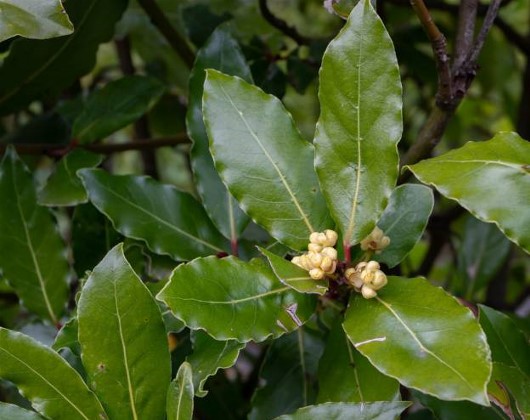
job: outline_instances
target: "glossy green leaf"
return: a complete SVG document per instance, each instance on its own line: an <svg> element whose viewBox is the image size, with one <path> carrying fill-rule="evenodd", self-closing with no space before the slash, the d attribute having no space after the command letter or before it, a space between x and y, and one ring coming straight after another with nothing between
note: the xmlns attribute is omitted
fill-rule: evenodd
<svg viewBox="0 0 530 420"><path fill-rule="evenodd" d="M404 385L445 400L468 400L483 405L489 405L486 393L486 387L491 371L490 351L484 333L470 310L462 306L442 289L431 285L423 278L408 279L397 277L389 277L388 285L379 291L376 298L368 300L356 293L352 296L345 316L344 329L355 348L368 358L373 365L386 375L396 378Z"/></svg>
<svg viewBox="0 0 530 420"><path fill-rule="evenodd" d="M488 283L499 271L508 256L511 246L510 242L494 224L484 223L473 217L469 216L464 228L463 239L463 244L459 247L458 258L458 271L464 283L461 288L467 292L467 296L472 297L475 292L484 288Z"/></svg>
<svg viewBox="0 0 530 420"><path fill-rule="evenodd" d="M108 84L104 87L95 91L88 97L81 113L75 120L72 130L72 136L83 144L90 143L104 138L118 130L132 123L146 113L151 108L164 92L165 86L155 79L145 76L134 75L124 77Z"/></svg>
<svg viewBox="0 0 530 420"><path fill-rule="evenodd" d="M526 419L530 418L530 377L526 375L517 368L500 363L494 362L491 380L488 386L488 392L490 399L504 411L518 412L522 419ZM511 399L515 400L515 404L512 404Z"/></svg>
<svg viewBox="0 0 530 420"><path fill-rule="evenodd" d="M491 350L493 361L517 368L524 374L530 377L530 344L525 336L508 316L502 313L483 305L479 305L480 311L479 316L480 324L486 334L488 343Z"/></svg>
<svg viewBox="0 0 530 420"><path fill-rule="evenodd" d="M191 162L198 191L207 212L214 223L224 236L230 239L237 238L250 220L242 211L221 180L215 168L209 149L209 142L203 120L202 103L203 87L207 68L213 68L231 75L236 75L250 82L252 78L248 66L237 42L225 27L219 27L210 37L205 45L198 51L196 60L190 78L188 108L186 119L187 128L189 136L193 141L193 146L191 150Z"/></svg>
<svg viewBox="0 0 530 420"><path fill-rule="evenodd" d="M215 340L204 331L199 330L190 332L193 349L193 353L185 359L192 366L193 380L193 385L195 390L195 394L199 397L207 396L207 392L204 388L206 382L209 377L215 375L219 369L225 369L234 365L238 357L240 351L246 345L235 340L219 341Z"/></svg>
<svg viewBox="0 0 530 420"><path fill-rule="evenodd" d="M273 271L281 282L299 292L304 293L312 293L321 295L325 294L328 288L328 281L324 280L317 281L311 278L308 271L290 262L285 259L270 252L263 248L258 247L261 253L266 256Z"/></svg>
<svg viewBox="0 0 530 420"><path fill-rule="evenodd" d="M178 260L187 260L224 251L227 245L225 240L217 231L198 202L189 194L180 192L172 186L162 184L148 177L112 175L102 170L86 170L78 171L88 192L90 201L111 220L115 228L126 237L145 241L149 249L156 253L168 255Z"/></svg>
<svg viewBox="0 0 530 420"><path fill-rule="evenodd" d="M81 346L83 363L86 369L92 387L102 402L111 418L130 418L163 419L165 415L166 398L165 391L169 385L171 372L169 354L166 334L160 311L152 295L135 273L123 254L123 247L120 243L110 251L99 265L95 267L82 290L78 305L79 342Z"/></svg>
<svg viewBox="0 0 530 420"><path fill-rule="evenodd" d="M264 384L257 389L252 399L252 409L248 416L249 420L265 420L274 418L279 415L292 412L300 407L309 405L315 401L316 393L316 376L318 365L318 361L324 349L324 343L321 334L307 328L301 328L294 332L284 336L273 342L266 355L260 374L260 382Z"/></svg>
<svg viewBox="0 0 530 420"><path fill-rule="evenodd" d="M422 185L412 184L406 184L398 187L393 191L388 204L383 213L377 225L391 241L388 247L384 249L380 255L376 255L374 259L385 263L390 267L394 267L402 261L420 239L424 231L433 208L434 204L434 197L431 189Z"/></svg>
<svg viewBox="0 0 530 420"><path fill-rule="evenodd" d="M4 115L20 109L36 99L43 99L54 96L92 69L94 65L97 51L99 44L108 41L114 33L114 25L119 19L127 4L127 0L102 1L98 0L64 2L64 7L74 26L75 30L72 35L53 39L43 40L17 39L11 45L9 54L4 60L0 69L0 115Z"/></svg>
<svg viewBox="0 0 530 420"><path fill-rule="evenodd" d="M15 384L38 412L49 418L61 420L106 418L105 412L95 396L88 388L76 371L72 368L54 351L23 334L5 329L0 327L0 377Z"/></svg>
<svg viewBox="0 0 530 420"><path fill-rule="evenodd" d="M443 401L428 395L422 394L416 391L411 392L419 401L422 405L428 408L435 416L436 420L465 420L469 419L492 420L498 420L501 418L492 407L486 407L467 401Z"/></svg>
<svg viewBox="0 0 530 420"><path fill-rule="evenodd" d="M349 420L353 419L360 420L387 420L396 418L412 403L408 402L376 402L372 403L362 403L358 404L350 403L328 403L301 408L291 415L285 415L277 418L276 420L312 420L316 419L337 420Z"/></svg>
<svg viewBox="0 0 530 420"><path fill-rule="evenodd" d="M63 326L59 331L51 347L59 353L82 377L86 381L87 376L81 358L81 348L78 339L78 327L77 318L73 317L67 322Z"/></svg>
<svg viewBox="0 0 530 420"><path fill-rule="evenodd" d="M103 160L102 156L80 149L76 149L65 156L60 160L51 176L47 180L46 184L42 190L38 192L38 200L40 205L51 206L74 206L88 201L87 194L80 180L76 174L77 170L84 168L89 168L98 166Z"/></svg>
<svg viewBox="0 0 530 420"><path fill-rule="evenodd" d="M316 302L313 296L298 293L280 282L269 268L261 260L253 260L249 264L233 257L219 258L211 256L206 258L198 258L186 264L179 265L172 274L169 282L156 298L162 301L191 329L202 329L216 339L221 341L233 339L243 342L252 340L258 342L262 341L271 336L276 337L300 327L313 313Z"/></svg>
<svg viewBox="0 0 530 420"><path fill-rule="evenodd" d="M188 362L183 362L180 367L175 378L169 386L167 396L167 420L191 420L193 416L193 408L194 388L192 375L193 373L192 367Z"/></svg>
<svg viewBox="0 0 530 420"><path fill-rule="evenodd" d="M8 404L0 401L0 418L8 420L40 420L45 419L37 413L33 411L28 410L13 404Z"/></svg>
<svg viewBox="0 0 530 420"><path fill-rule="evenodd" d="M223 180L244 211L267 230L276 239L297 250L306 248L310 233L332 227L324 201L319 191L318 183L313 168L313 146L302 138L291 117L278 99L239 78L226 75L214 70L208 70L204 87L203 102L204 119L210 142L210 148L217 168Z"/></svg>
<svg viewBox="0 0 530 420"><path fill-rule="evenodd" d="M332 215L342 231L345 245L350 246L359 242L370 233L383 210L395 184L398 172L398 161L397 144L402 134L402 91L398 66L392 42L384 26L368 0L361 0L352 11L347 22L339 34L328 46L323 58L320 74L319 96L321 111L315 136L316 157L315 164L320 183Z"/></svg>
<svg viewBox="0 0 530 420"><path fill-rule="evenodd" d="M442 194L456 201L482 221L495 223L509 239L530 253L530 213L528 209L528 198L530 194L530 144L515 133L501 132L487 142L469 142L462 147L431 159L426 160L408 167L420 181L432 185Z"/></svg>
<svg viewBox="0 0 530 420"><path fill-rule="evenodd" d="M0 207L0 250L9 250L9 252L0 252L0 270L3 276L15 290L27 308L42 317L57 323L63 313L68 297L68 265L65 254L65 248L48 209L38 206L32 177L13 149L8 149L0 165L0 197L4 198Z"/></svg>
<svg viewBox="0 0 530 420"><path fill-rule="evenodd" d="M73 26L68 17L64 9L60 0L40 0L38 3L30 0L0 0L0 42L17 35L27 38L42 39L57 37L71 34L73 31Z"/></svg>
<svg viewBox="0 0 530 420"><path fill-rule="evenodd" d="M324 353L319 363L318 373L319 389L316 403L333 402L353 402L358 403L380 401L394 401L400 399L399 384L395 379L386 376L381 373L363 356L353 347L344 332L340 323L336 323L330 332L326 344Z"/></svg>

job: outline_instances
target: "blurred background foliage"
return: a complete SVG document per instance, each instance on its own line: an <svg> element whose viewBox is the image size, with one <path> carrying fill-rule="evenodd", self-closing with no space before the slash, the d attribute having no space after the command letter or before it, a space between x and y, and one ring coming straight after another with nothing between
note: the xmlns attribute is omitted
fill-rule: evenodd
<svg viewBox="0 0 530 420"><path fill-rule="evenodd" d="M38 185L44 185L56 162L77 143L74 123L101 89L129 75L149 76L163 86L158 96L148 98L147 112L122 122L117 130L106 131L87 142L87 149L106 155L103 166L116 174L147 174L197 196L189 163L189 145L185 124L189 78L195 53L219 24L226 25L238 40L251 67L255 84L282 99L306 140L312 140L319 111L317 92L320 61L326 46L345 22L319 0L184 0L132 1L108 0L99 3L95 14L86 11L97 2L67 0L64 4L75 26L75 50L64 46L64 37L47 40L13 38L0 42L0 154L12 142L33 172ZM423 238L396 271L407 276L422 275L460 297L525 317L529 314L530 259L493 225L480 222L452 202L437 196L436 207ZM490 139L497 131L517 131L524 138L530 140L530 0L503 0L497 19L481 52L476 76L433 154L437 155L471 141ZM395 43L404 89L404 133L398 149L404 154L414 142L433 107L437 88L437 73L430 42L407 0L377 0L377 10ZM83 278L84 272L94 266L119 236L89 203L77 207L54 210L64 237L70 243L73 232L90 233L91 243L72 242L76 272L71 278ZM198 409L224 419L237 418L241 414L225 408L229 405L243 407L245 402L232 400L249 396L253 386L238 390L242 382L230 382L225 375L217 375L210 387L219 390L198 401ZM17 298L8 285L0 279L0 324L48 340L54 333L53 328L33 323L34 317L21 309ZM433 0L426 3L437 25L445 35L451 52L457 31L458 0ZM172 263L149 253L144 247L131 240L126 249L141 256L138 269L148 281L165 277ZM163 13L175 43L181 43L179 52L162 33L161 23L145 12L155 4ZM189 351L189 336L183 332L174 335L179 350L172 353L176 367ZM248 346L241 363L255 365L264 354ZM244 236L266 242L266 234L252 223ZM6 382L0 395L9 402L20 399ZM340 0L334 10L347 14L356 1ZM530 322L514 317L522 329L530 334ZM103 102L138 98L138 92L130 91L131 98L103 98ZM126 147L120 152L120 145L143 142L143 147ZM489 3L479 4L478 15L483 16ZM254 386L258 377L250 377L245 382ZM244 375L241 371L229 370L227 375Z"/></svg>

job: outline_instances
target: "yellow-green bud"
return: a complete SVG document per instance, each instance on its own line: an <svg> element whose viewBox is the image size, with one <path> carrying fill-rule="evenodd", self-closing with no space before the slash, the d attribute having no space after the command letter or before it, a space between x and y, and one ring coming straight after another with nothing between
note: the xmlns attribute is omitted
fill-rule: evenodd
<svg viewBox="0 0 530 420"><path fill-rule="evenodd" d="M373 298L377 296L377 292L373 289L366 285L363 285L361 291L362 295L365 299L369 299Z"/></svg>
<svg viewBox="0 0 530 420"><path fill-rule="evenodd" d="M309 271L309 273L310 277L315 280L320 280L324 278L325 273L319 268L314 268Z"/></svg>
<svg viewBox="0 0 530 420"><path fill-rule="evenodd" d="M322 259L320 266L320 267L324 272L328 273L332 270L334 263L334 261L328 256L324 256Z"/></svg>

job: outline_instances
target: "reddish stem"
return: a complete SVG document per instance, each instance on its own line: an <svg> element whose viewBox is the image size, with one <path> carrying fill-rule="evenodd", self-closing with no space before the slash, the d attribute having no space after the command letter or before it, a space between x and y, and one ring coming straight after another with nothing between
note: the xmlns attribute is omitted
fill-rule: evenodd
<svg viewBox="0 0 530 420"><path fill-rule="evenodd" d="M344 259L346 263L350 263L351 261L351 247L348 243L344 242L343 243L344 255Z"/></svg>
<svg viewBox="0 0 530 420"><path fill-rule="evenodd" d="M236 238L235 238L230 241L231 247L231 251L232 255L237 257L238 255L238 242Z"/></svg>

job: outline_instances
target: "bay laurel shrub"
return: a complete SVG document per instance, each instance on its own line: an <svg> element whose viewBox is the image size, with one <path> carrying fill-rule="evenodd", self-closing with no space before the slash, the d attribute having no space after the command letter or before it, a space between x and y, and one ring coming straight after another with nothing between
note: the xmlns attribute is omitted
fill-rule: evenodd
<svg viewBox="0 0 530 420"><path fill-rule="evenodd" d="M422 413L420 406L428 407L439 418L525 418L530 415L528 340L513 318L488 307L463 300L423 277L400 275L408 270L399 268L417 250L435 203L433 191L457 203L472 215L471 223L494 223L493 232L530 252L530 145L513 132L500 132L488 141L474 142L401 169L413 173L419 182L396 183L400 174L398 146L403 130L401 77L392 40L369 0L357 3L342 30L326 47L319 74L320 113L313 142L307 142L280 100L253 84L253 73L228 25L218 26L197 53L190 79L186 126L193 145L190 154L198 198L147 176L119 175L101 168L102 156L79 148L66 153L37 194L32 175L13 147L6 149L0 168L0 266L3 279L31 315L59 329L52 343L44 344L15 328L0 328L0 377L20 392L19 398L0 403L0 419L179 419L244 417L255 419L389 419ZM86 145L139 118L165 91L157 80L143 76L129 76L92 93L72 124L75 138ZM74 211L60 211L61 218L73 218L73 240L66 246L52 212L66 207ZM132 89L136 101L124 114L113 114L112 97ZM90 247L97 243L107 250L100 261L93 260ZM72 248L80 280L71 290ZM105 220L94 231L85 231L92 221ZM16 45L4 64L16 59ZM255 234L241 236L250 223Z"/></svg>

